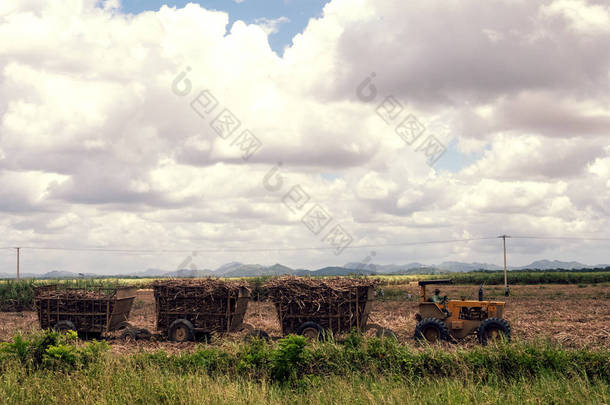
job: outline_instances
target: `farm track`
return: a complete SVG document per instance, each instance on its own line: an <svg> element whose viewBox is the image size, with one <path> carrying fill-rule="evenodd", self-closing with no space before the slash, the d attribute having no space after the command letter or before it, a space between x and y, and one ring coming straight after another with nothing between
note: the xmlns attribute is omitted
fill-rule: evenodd
<svg viewBox="0 0 610 405"><path fill-rule="evenodd" d="M511 297L503 297L503 288L498 286L486 288L486 299L506 301L506 317L511 323L514 338L524 340L547 338L561 343L566 347L578 347L586 345L595 348L603 347L610 349L610 285L579 286L575 285L529 285L511 287ZM411 343L416 322L414 316L417 311L418 287L413 285L386 286L386 301L376 301L369 320L395 331L400 341ZM0 341L8 341L15 333L39 330L36 312L0 312ZM266 302L250 302L245 321L257 328L264 329L272 336L280 337L280 328L273 304ZM151 290L139 290L129 321L135 326L154 330L155 315L154 298ZM162 349L172 352L195 347L193 343L178 344L162 341L147 341L128 343L111 339L112 350L117 353ZM442 286L442 293L453 299L473 299L478 288L471 286ZM472 337L455 347L468 347L476 344ZM240 334L233 334L228 340L241 339Z"/></svg>

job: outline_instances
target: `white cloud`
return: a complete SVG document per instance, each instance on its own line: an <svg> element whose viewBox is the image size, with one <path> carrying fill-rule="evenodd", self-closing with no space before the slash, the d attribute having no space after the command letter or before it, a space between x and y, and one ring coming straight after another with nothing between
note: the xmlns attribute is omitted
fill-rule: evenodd
<svg viewBox="0 0 610 405"><path fill-rule="evenodd" d="M260 26L267 35L271 35L277 33L279 30L279 26L288 22L290 22L290 18L283 16L276 19L269 19L264 17L255 19L254 23Z"/></svg>
<svg viewBox="0 0 610 405"><path fill-rule="evenodd" d="M0 212L0 231L10 245L102 245L158 249L261 246L266 248L322 245L323 232L316 237L301 222L302 212L293 212L281 202L286 193L297 185L310 197L304 210L318 203L354 237L354 245L497 235L501 233L607 235L610 198L608 71L610 62L607 8L600 4L561 0L553 2L424 2L406 3L396 0L333 0L325 6L323 17L312 20L281 58L269 48L268 38L285 19L230 23L227 13L206 10L196 4L133 15L120 15L120 2L84 0L8 1L0 4ZM406 144L376 113L375 108L387 96L394 95L408 113L413 114L445 143L454 138L461 153L479 153L480 159L457 173L430 168L421 152ZM80 255L65 256L39 253L29 265L34 269L92 267L90 271L134 271L149 267L173 268L184 259L180 255L91 257ZM474 242L455 247L385 248L375 258L380 262L464 260L499 261L494 244ZM251 252L240 255L223 252L197 259L206 268L232 259L307 267L360 260L370 252L353 250L336 257L328 252ZM544 256L604 262L606 253L601 246L532 244L515 246L515 260L527 261ZM209 125L214 116L198 117L189 103L205 89L220 102L214 113L228 107L242 124L230 139L219 138ZM263 147L245 163L233 141L246 128L262 141ZM356 97L356 87L373 71L377 98L369 104ZM192 91L184 98L172 93L172 81L187 68ZM280 161L283 184L277 192L263 187L264 176ZM565 11L577 8L581 22ZM0 272L13 263L0 261Z"/></svg>

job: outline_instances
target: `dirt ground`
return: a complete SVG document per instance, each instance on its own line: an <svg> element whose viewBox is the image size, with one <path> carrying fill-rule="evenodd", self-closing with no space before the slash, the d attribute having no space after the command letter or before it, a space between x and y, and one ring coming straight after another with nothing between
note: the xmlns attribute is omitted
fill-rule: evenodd
<svg viewBox="0 0 610 405"><path fill-rule="evenodd" d="M600 285L546 285L512 286L510 297L504 297L502 286L485 288L485 299L506 301L505 318L511 323L513 339L528 340L540 338L549 338L570 347L588 346L610 348L610 284ZM414 318L417 311L419 289L414 285L384 286L384 300L375 301L369 321L391 329L396 333L400 341L411 342L416 322ZM8 341L15 333L39 330L36 312L0 312L0 341ZM250 302L245 321L256 328L265 330L273 337L280 337L280 328L273 305L267 302ZM155 308L152 290L139 290L129 321L135 326L155 331ZM132 342L128 343L109 337L114 352L131 352L142 349L147 350L163 349L173 351L195 347L193 343L176 344L160 340ZM441 295L448 295L450 299L475 299L479 287L469 286L441 286ZM475 338L468 338L462 345L475 345ZM237 340L242 337L238 334L224 338L230 340Z"/></svg>

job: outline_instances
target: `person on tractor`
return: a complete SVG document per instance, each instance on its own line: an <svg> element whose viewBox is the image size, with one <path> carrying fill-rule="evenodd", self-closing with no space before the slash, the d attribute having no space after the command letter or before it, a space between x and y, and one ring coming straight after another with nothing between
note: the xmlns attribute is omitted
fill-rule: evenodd
<svg viewBox="0 0 610 405"><path fill-rule="evenodd" d="M432 302L436 303L440 303L443 302L443 297L440 296L440 291L438 288L434 290L434 294L432 298Z"/></svg>

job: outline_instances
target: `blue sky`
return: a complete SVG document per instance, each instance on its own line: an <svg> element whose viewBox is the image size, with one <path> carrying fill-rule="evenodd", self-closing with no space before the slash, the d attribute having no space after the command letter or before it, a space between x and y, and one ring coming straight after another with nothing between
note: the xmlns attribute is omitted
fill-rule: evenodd
<svg viewBox="0 0 610 405"><path fill-rule="evenodd" d="M162 5L175 6L180 9L189 3L197 3L205 8L228 12L230 19L230 27L235 21L240 20L251 23L260 18L275 19L282 17L287 17L289 21L281 25L278 32L270 36L269 41L272 48L275 52L281 55L285 46L290 45L293 37L305 28L309 19L320 16L324 6L329 0L245 0L240 3L229 0L188 1L184 0L177 1L165 0L122 0L122 12L135 14L145 11L152 10L157 11Z"/></svg>

